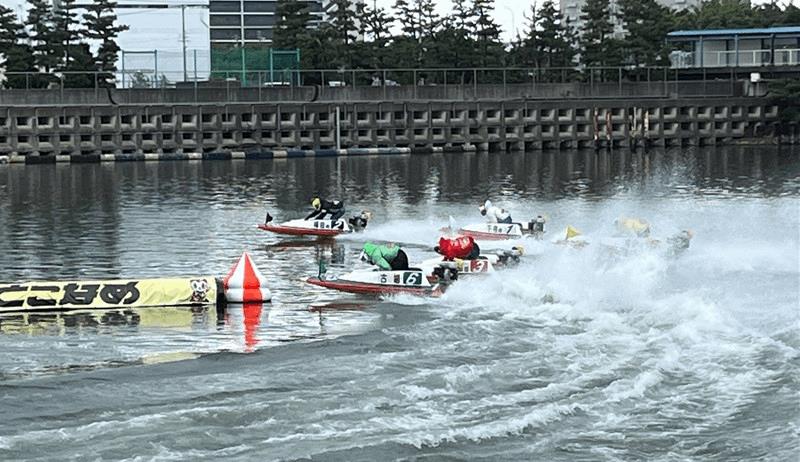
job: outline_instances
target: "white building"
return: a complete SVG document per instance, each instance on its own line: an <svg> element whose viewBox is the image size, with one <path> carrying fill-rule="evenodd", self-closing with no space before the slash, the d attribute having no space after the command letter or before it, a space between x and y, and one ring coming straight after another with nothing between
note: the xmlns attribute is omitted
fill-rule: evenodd
<svg viewBox="0 0 800 462"><path fill-rule="evenodd" d="M565 20L569 24L580 33L583 30L584 22L581 18L581 9L587 0L560 0L560 11ZM681 10L694 7L699 5L703 0L656 0L662 5L677 10ZM619 18L619 7L616 0L610 0L610 13L614 16L615 36L620 37L624 35L624 26L622 22Z"/></svg>

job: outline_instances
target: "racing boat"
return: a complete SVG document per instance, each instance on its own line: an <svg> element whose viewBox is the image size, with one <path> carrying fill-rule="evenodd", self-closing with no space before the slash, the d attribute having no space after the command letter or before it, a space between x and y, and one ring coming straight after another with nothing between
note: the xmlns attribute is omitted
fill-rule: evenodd
<svg viewBox="0 0 800 462"><path fill-rule="evenodd" d="M541 215L525 224L519 223L486 223L470 224L459 229L460 234L473 237L474 239L487 240L500 240L519 239L525 237L532 237L536 239L540 239L544 233L544 228L545 220Z"/></svg>
<svg viewBox="0 0 800 462"><path fill-rule="evenodd" d="M356 294L369 295L387 295L404 293L413 295L437 297L442 295L451 281L457 279L458 273L453 264L434 265L433 269L411 268L407 270L385 270L369 268L355 270L338 277L328 275L321 269L319 276L306 279L307 283L334 290Z"/></svg>
<svg viewBox="0 0 800 462"><path fill-rule="evenodd" d="M433 271L440 266L445 266L454 268L459 276L491 273L501 269L513 266L519 263L523 250L521 246L514 246L511 250L505 251L498 251L495 253L482 254L476 258L470 259L456 259L449 261L441 257L425 260L419 266L425 270Z"/></svg>
<svg viewBox="0 0 800 462"><path fill-rule="evenodd" d="M270 232L287 235L327 237L333 237L342 234L346 234L363 230L366 226L370 218L369 212L362 212L361 214L347 219L343 217L336 220L316 219L307 220L303 219L297 219L277 224L272 223L273 217L267 212L265 223L258 225L259 229Z"/></svg>

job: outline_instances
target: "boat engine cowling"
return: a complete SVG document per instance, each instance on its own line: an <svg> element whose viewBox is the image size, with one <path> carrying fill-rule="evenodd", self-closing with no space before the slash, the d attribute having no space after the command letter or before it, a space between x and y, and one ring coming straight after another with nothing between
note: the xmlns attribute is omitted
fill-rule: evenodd
<svg viewBox="0 0 800 462"><path fill-rule="evenodd" d="M537 236L542 235L545 231L545 227L546 219L541 215L539 215L535 218L530 220L528 224L528 231L532 234Z"/></svg>
<svg viewBox="0 0 800 462"><path fill-rule="evenodd" d="M448 283L458 279L458 270L455 263L450 261L442 262L434 268L432 273L440 282L444 283Z"/></svg>
<svg viewBox="0 0 800 462"><path fill-rule="evenodd" d="M361 231L366 228L368 223L371 218L371 213L367 211L363 211L358 215L356 215L348 219L348 222L354 231Z"/></svg>

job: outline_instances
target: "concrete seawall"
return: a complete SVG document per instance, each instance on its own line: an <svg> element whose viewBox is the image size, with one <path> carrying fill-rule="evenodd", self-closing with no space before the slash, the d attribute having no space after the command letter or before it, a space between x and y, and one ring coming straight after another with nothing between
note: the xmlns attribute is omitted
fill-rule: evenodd
<svg viewBox="0 0 800 462"><path fill-rule="evenodd" d="M0 106L0 157L18 163L18 157L48 156L33 162L79 161L79 156L99 160L124 159L147 160L181 158L212 158L220 153L240 152L258 159L257 152L284 153L313 152L322 155L350 155L353 149L381 148L381 153L430 152L437 150L523 150L610 147L712 145L769 140L779 120L778 107L765 98L737 96L712 98L632 97L621 99L494 99L463 101L430 100L343 102L168 103L114 104L25 104Z"/></svg>

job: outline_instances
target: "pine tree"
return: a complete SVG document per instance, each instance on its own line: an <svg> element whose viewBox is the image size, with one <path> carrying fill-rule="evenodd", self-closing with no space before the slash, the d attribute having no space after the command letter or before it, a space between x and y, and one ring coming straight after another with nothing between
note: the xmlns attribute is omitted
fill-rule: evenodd
<svg viewBox="0 0 800 462"><path fill-rule="evenodd" d="M29 36L34 57L34 64L41 71L48 73L59 66L61 59L57 49L54 45L60 42L55 25L55 18L51 3L46 0L28 0L30 7L26 21L29 31Z"/></svg>
<svg viewBox="0 0 800 462"><path fill-rule="evenodd" d="M624 45L624 59L626 63L637 67L663 65L668 64L669 49L665 44L666 35L673 27L673 14L669 9L660 5L654 0L618 0L622 17L627 33Z"/></svg>
<svg viewBox="0 0 800 462"><path fill-rule="evenodd" d="M494 0L474 0L473 7L475 22L475 26L474 35L476 38L480 63L481 67L497 66L502 64L504 51L504 47L500 39L501 29L494 19L492 15L494 8Z"/></svg>
<svg viewBox="0 0 800 462"><path fill-rule="evenodd" d="M439 29L429 47L429 59L435 67L443 67L456 68L471 67L477 65L476 52L476 42L471 35L475 29L474 11L470 0L452 0L453 14L442 18ZM467 74L471 79L472 73L463 74L456 72L452 78L462 80Z"/></svg>
<svg viewBox="0 0 800 462"><path fill-rule="evenodd" d="M610 14L609 0L587 0L581 10L581 18L584 22L584 28L580 39L582 51L581 58L581 62L586 66L590 67L607 65L611 51L611 42L612 34L614 29Z"/></svg>
<svg viewBox="0 0 800 462"><path fill-rule="evenodd" d="M100 42L95 59L95 68L104 73L98 78L102 84L113 84L114 74L116 70L116 63L120 49L115 40L118 34L129 29L127 25L115 25L117 19L114 9L117 3L112 0L96 0L85 7L88 12L83 15L84 25L83 33L85 37Z"/></svg>
<svg viewBox="0 0 800 462"><path fill-rule="evenodd" d="M518 36L512 44L509 59L514 66L525 66L540 67L539 44L538 46L540 35L537 29L538 13L535 3L530 6L530 13L524 15L526 22L523 29L524 36Z"/></svg>
<svg viewBox="0 0 800 462"><path fill-rule="evenodd" d="M59 8L54 13L54 38L56 42L52 44L56 55L60 57L61 61L59 65L60 69L76 69L72 62L73 48L77 47L80 40L78 27L77 13L75 13L75 0L61 0ZM92 67L87 68L78 70L84 70L91 71ZM75 52L80 54L80 51Z"/></svg>
<svg viewBox="0 0 800 462"><path fill-rule="evenodd" d="M544 67L571 67L575 57L575 39L572 29L567 26L561 13L555 6L552 0L546 0L536 14L537 35L538 39L537 50L541 60L540 65Z"/></svg>
<svg viewBox="0 0 800 462"><path fill-rule="evenodd" d="M32 50L25 42L27 35L22 25L13 10L0 4L0 68L9 73L34 71ZM25 88L27 79L24 75L6 74L6 80L3 84L8 88Z"/></svg>
<svg viewBox="0 0 800 462"><path fill-rule="evenodd" d="M435 0L413 0L409 2L405 0L396 0L394 7L397 19L400 23L403 35L395 40L396 44L393 51L398 55L400 61L407 66L414 67L421 67L425 64L425 56L429 50L434 47L434 38L441 25L441 19L435 11Z"/></svg>
<svg viewBox="0 0 800 462"><path fill-rule="evenodd" d="M95 86L95 80L94 75L84 72L93 70L94 63L94 59L88 44L82 43L78 43L70 45L69 62L64 70L68 71L64 76L63 83L66 88L91 88Z"/></svg>
<svg viewBox="0 0 800 462"><path fill-rule="evenodd" d="M278 0L276 11L277 23L274 30L273 40L273 44L276 48L283 49L295 49L308 47L309 32L308 27L311 17L308 3L295 0Z"/></svg>
<svg viewBox="0 0 800 462"><path fill-rule="evenodd" d="M360 3L357 10L357 20L361 27L360 32L366 38L371 39L365 48L368 55L366 60L371 67L380 68L385 67L385 63L387 56L387 47L390 41L391 35L391 26L395 19L382 8L370 8Z"/></svg>
<svg viewBox="0 0 800 462"><path fill-rule="evenodd" d="M406 38L412 39L416 41L420 40L423 34L422 32L421 19L416 6L412 6L405 0L396 0L394 7L397 17L401 25L401 30Z"/></svg>
<svg viewBox="0 0 800 462"><path fill-rule="evenodd" d="M421 38L423 42L431 40L435 35L441 25L442 20L435 10L435 4L434 0L416 0L416 8L419 19L419 24L421 32Z"/></svg>
<svg viewBox="0 0 800 462"><path fill-rule="evenodd" d="M358 28L355 21L355 13L352 0L331 0L331 3L334 7L330 17L329 23L323 26L323 31L330 41L328 45L333 47L328 50L333 59L331 63L337 67L353 68L353 44L357 38Z"/></svg>

